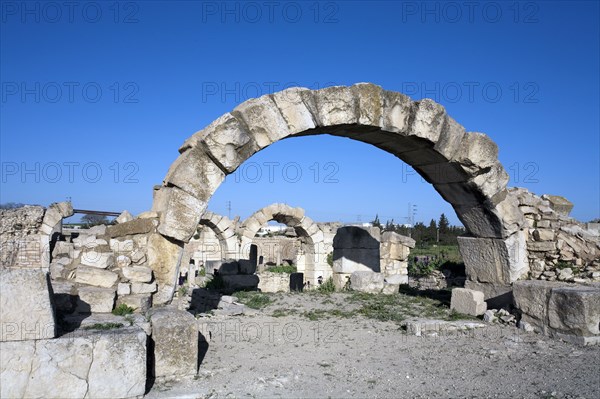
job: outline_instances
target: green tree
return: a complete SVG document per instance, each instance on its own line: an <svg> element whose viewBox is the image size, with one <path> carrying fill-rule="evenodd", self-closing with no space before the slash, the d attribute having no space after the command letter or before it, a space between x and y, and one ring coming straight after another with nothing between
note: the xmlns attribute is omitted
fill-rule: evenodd
<svg viewBox="0 0 600 399"><path fill-rule="evenodd" d="M102 215L88 214L87 214L82 217L81 218L81 222L85 224L87 228L102 224L107 224L109 223L107 217Z"/></svg>
<svg viewBox="0 0 600 399"><path fill-rule="evenodd" d="M379 219L378 214L376 214L375 219L371 222L374 227L382 228L382 226Z"/></svg>

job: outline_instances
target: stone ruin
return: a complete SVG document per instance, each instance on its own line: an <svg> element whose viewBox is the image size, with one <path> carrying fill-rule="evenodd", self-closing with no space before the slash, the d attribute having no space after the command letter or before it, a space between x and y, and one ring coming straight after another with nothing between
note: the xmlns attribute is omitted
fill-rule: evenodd
<svg viewBox="0 0 600 399"><path fill-rule="evenodd" d="M394 234L344 229L336 240L334 229L315 223L299 212L274 205L260 211L238 227L223 216L206 213L207 202L223 180L252 155L275 142L290 137L325 133L350 138L377 146L408 163L451 204L468 232L458 240L467 275L464 289L453 290L452 308L472 314L480 314L484 309L513 304L520 313L521 325L540 332L585 344L600 342L600 233L568 217L571 204L561 197L536 195L521 188L507 188L508 175L497 158L498 148L486 134L465 131L440 105L428 99L413 101L400 93L386 91L378 86L363 83L348 87L333 87L317 90L293 88L246 101L185 141L161 185L155 188L152 209L133 218L124 213L117 225L93 228L68 241L61 238L59 221L73 213L69 203L1 212L0 318L2 329L0 339L0 397L63 396L66 391L76 397L134 397L143 395L148 381L193 375L197 372L198 351L203 339L193 315L172 305L186 246L202 223L215 231L222 246L221 260L236 259L238 270L254 276L258 250L246 247L257 224L268 218L289 223L305 241L300 252L305 257L303 269L310 281L329 271L338 287L347 286L371 292L392 292L406 280L406 260L411 242ZM109 311L124 303L137 309L123 328L104 332L84 327L115 321ZM329 269L322 247L329 239L334 249L334 267ZM56 311L73 315L58 322Z"/></svg>

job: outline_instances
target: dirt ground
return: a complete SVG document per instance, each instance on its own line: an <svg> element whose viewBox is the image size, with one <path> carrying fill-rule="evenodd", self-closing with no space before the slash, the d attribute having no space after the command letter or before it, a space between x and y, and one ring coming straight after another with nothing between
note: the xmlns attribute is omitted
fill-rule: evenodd
<svg viewBox="0 0 600 399"><path fill-rule="evenodd" d="M348 311L356 310L359 304L348 301L348 294L335 294L326 296L299 294L276 294L270 297L273 302L252 315L203 317L205 334L210 330L210 341L200 365L198 377L153 385L148 398L483 398L600 398L600 347L585 347L551 339L535 333L527 333L514 327L494 325L464 332L443 333L436 336L416 336L407 334L396 321L382 321L366 317L358 313L341 317L333 315L337 310ZM319 309L328 312L320 317L308 317Z"/></svg>

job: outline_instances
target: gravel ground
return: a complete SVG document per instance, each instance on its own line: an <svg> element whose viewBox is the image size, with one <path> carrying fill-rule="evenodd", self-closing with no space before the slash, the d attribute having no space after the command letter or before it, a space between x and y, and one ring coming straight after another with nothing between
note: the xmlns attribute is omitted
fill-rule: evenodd
<svg viewBox="0 0 600 399"><path fill-rule="evenodd" d="M600 398L600 347L585 347L550 339L534 333L526 333L513 327L492 325L481 329L430 336L410 336L394 322L368 319L358 315L347 318L334 317L311 320L301 314L307 310L324 309L353 310L358 306L346 300L348 294L336 294L328 296L293 294L272 295L274 302L252 315L206 318L205 330L212 333L197 378L154 384L147 398L270 398L274 397L329 398L364 397L397 398ZM282 317L272 317L274 311Z"/></svg>

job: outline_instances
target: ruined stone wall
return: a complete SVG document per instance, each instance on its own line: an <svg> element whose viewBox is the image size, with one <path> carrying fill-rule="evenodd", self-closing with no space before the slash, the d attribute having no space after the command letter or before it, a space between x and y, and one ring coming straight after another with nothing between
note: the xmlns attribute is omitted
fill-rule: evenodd
<svg viewBox="0 0 600 399"><path fill-rule="evenodd" d="M587 229L587 225L568 216L573 204L561 197L545 195L540 197L522 188L511 188L510 191L518 198L520 210L524 213L527 226L527 238L528 260L530 268L530 278L550 281L557 280L575 282L600 281L600 233L592 229Z"/></svg>
<svg viewBox="0 0 600 399"><path fill-rule="evenodd" d="M27 206L15 209L5 210L0 210L0 268L41 268L48 271L50 259L51 238L54 233L60 232L62 219L73 214L71 203L63 202L51 204L47 209L41 206Z"/></svg>
<svg viewBox="0 0 600 399"><path fill-rule="evenodd" d="M295 264L297 264L297 256L300 249L300 241L298 238L294 238L282 236L277 236L273 237L255 237L252 242L257 246L258 252L259 266L261 263L261 256L262 258L262 265L269 263L279 265L286 261L291 261Z"/></svg>
<svg viewBox="0 0 600 399"><path fill-rule="evenodd" d="M290 274L284 273L261 272L257 274L259 278L258 289L262 292L268 292L272 293L277 292L288 292L290 284Z"/></svg>

